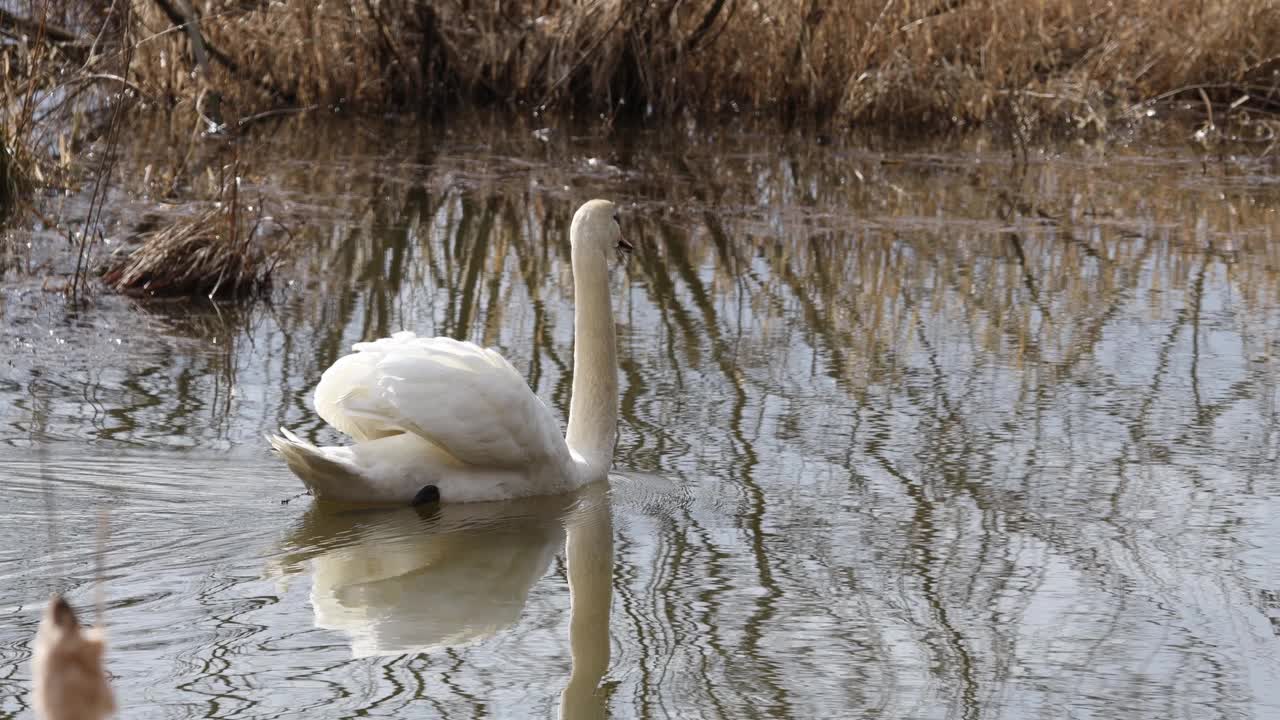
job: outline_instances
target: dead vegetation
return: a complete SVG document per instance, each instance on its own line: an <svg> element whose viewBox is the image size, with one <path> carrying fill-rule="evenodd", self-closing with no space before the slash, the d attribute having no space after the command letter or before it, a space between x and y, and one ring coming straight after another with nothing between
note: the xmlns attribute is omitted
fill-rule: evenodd
<svg viewBox="0 0 1280 720"><path fill-rule="evenodd" d="M212 87L247 114L283 104L426 107L457 100L506 102L536 109L558 106L660 117L754 111L819 125L882 124L927 128L998 121L1016 124L1027 133L1046 121L1105 130L1113 120L1175 99L1191 100L1213 113L1231 111L1280 112L1280 7L1270 0L1226 0L1216 3L1112 2L1100 0L1053 0L1013 3L997 0L851 0L842 4L810 0L702 0L476 3L465 0L254 3L214 0L198 3L199 21L182 33L169 31L180 16L165 0L136 1L140 43L133 70L141 83L175 102L193 101Z"/></svg>
<svg viewBox="0 0 1280 720"><path fill-rule="evenodd" d="M269 289L274 268L281 256L283 246L270 240L285 230L281 227L263 219L260 205L254 218L233 199L231 203L221 203L200 213L171 221L138 237L140 244L123 256L112 259L103 279L109 286L123 293L145 297L207 297L211 299L237 298L260 293Z"/></svg>
<svg viewBox="0 0 1280 720"><path fill-rule="evenodd" d="M839 3L810 0L523 0L490 4L463 0L344 0L319 4L298 0L276 2L141 0L104 4L53 0L0 11L0 222L42 189L94 190L89 218L66 234L77 247L76 290L87 272L113 170L112 147L134 122L121 106L161 108L186 123L192 136L212 135L232 148L249 123L283 114L324 108L359 112L434 111L474 104L502 105L528 118L554 112L586 114L608 125L622 115L655 123L740 115L827 130L876 126L915 132L983 125L996 127L1023 148L1049 127L1101 134L1156 116L1193 113L1201 142L1224 136L1257 141L1270 153L1280 132L1280 6L1272 0L1223 0L1215 3L1115 2L1108 0L851 0ZM219 294L263 285L264 251L248 249L233 203L153 233L137 258L108 272L113 286L135 292ZM180 200L196 169L184 158L173 168L158 168ZM92 161L80 153L106 146Z"/></svg>
<svg viewBox="0 0 1280 720"><path fill-rule="evenodd" d="M113 693L104 666L104 657L106 649L105 635L101 627L86 628L81 625L75 612L62 596L53 595L41 620L35 640L32 664L34 709L37 717L43 720L104 720L115 713L116 707Z"/></svg>
<svg viewBox="0 0 1280 720"><path fill-rule="evenodd" d="M24 187L28 182L23 168L12 155L7 134L0 130L0 223L4 222L13 212L18 201L24 194Z"/></svg>
<svg viewBox="0 0 1280 720"><path fill-rule="evenodd" d="M120 83L161 104L193 107L215 125L283 109L340 106L361 110L440 108L456 102L499 102L536 112L557 107L654 118L748 112L818 125L887 124L924 129L991 122L1014 123L1029 132L1044 122L1099 128L1166 102L1190 101L1219 120L1225 112L1280 113L1280 6L1271 0L1225 0L1216 3L1112 2L1105 0L1054 0L1014 3L997 0L853 0L843 3L796 0L668 0L653 2L541 0L478 4L467 0L349 0L336 3L136 0L99 18L64 0L57 19L80 31L65 29L44 18L0 17L0 29L18 42L5 45L6 102L53 57L87 72L73 79ZM106 69L125 54L125 68ZM115 19L120 32L105 32Z"/></svg>

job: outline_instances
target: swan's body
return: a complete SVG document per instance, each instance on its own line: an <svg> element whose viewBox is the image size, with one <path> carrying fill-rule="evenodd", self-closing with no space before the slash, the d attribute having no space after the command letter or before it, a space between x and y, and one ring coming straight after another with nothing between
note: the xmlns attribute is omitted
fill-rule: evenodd
<svg viewBox="0 0 1280 720"><path fill-rule="evenodd" d="M567 492L604 477L610 469L616 436L618 394L615 334L608 284L608 262L615 249L631 249L621 236L613 203L594 199L576 212L570 231L575 303L574 377L568 427L564 438L551 411L530 389L518 372L498 352L448 338L420 338L410 332L353 346L356 352L340 359L324 373L315 392L316 411L327 423L356 441L346 447L317 447L286 430L269 441L317 498L350 502L412 502L425 487L435 487L442 502L488 501Z"/></svg>

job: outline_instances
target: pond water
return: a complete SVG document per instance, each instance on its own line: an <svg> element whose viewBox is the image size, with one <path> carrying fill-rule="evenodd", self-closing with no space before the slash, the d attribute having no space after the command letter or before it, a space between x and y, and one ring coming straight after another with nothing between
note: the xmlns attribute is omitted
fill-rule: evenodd
<svg viewBox="0 0 1280 720"><path fill-rule="evenodd" d="M100 593L112 679L126 718L304 717L1263 718L1280 716L1280 387L1280 167L1275 159L1187 148L1068 145L1019 157L978 137L920 148L870 140L819 144L798 136L742 132L600 136L474 121L445 128L352 121L286 124L256 138L243 164L244 186L293 227L294 252L269 300L238 306L144 303L103 293L79 307L41 285L41 267L59 265L53 230L17 237L3 256L0 295L0 717L30 717L30 642L48 594L61 591L91 619ZM566 231L575 204L595 195L618 199L635 256L615 273L622 388L621 438L611 482L565 498L427 510L340 511L315 505L261 437L282 424L320 443L341 440L312 415L309 392L323 370L354 343L405 328L498 347L563 420L569 404L573 320ZM131 197L176 155L215 167L227 151L158 141L129 151L121 169ZM109 238L161 204L119 197Z"/></svg>

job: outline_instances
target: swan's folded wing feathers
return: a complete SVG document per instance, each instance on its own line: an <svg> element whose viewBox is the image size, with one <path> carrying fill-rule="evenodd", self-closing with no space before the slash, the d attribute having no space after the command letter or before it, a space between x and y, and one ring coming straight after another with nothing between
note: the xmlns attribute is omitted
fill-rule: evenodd
<svg viewBox="0 0 1280 720"><path fill-rule="evenodd" d="M367 441L395 435L407 431L399 421L399 411L384 398L378 384L381 376L379 364L390 355L412 351L423 343L428 343L436 339L420 338L412 331L400 331L387 338L356 343L351 347L355 352L340 358L323 373L315 392L316 413L331 426L358 441Z"/></svg>
<svg viewBox="0 0 1280 720"><path fill-rule="evenodd" d="M446 449L463 462L494 467L517 467L546 461L565 451L558 425L548 408L537 398L514 368L496 352L453 340L433 342L418 341L410 351L390 353L379 363L381 397L396 409L401 426Z"/></svg>
<svg viewBox="0 0 1280 720"><path fill-rule="evenodd" d="M358 441L367 441L395 435L407 431L397 423L397 411L382 398L378 389L379 363L389 353L412 346L419 338L411 331L400 331L387 338L353 344L354 352L340 358L323 373L314 395L317 414L331 426Z"/></svg>
<svg viewBox="0 0 1280 720"><path fill-rule="evenodd" d="M547 461L567 452L557 423L549 409L529 388L522 377L498 352L448 338L419 338L409 331L353 346L358 351L341 359L325 373L316 391L316 410L329 424L361 441L403 432L412 432L438 445L463 462L492 467L517 467Z"/></svg>
<svg viewBox="0 0 1280 720"><path fill-rule="evenodd" d="M357 352L385 352L400 346L406 345L417 339L417 335L412 331L405 330L393 333L391 337L378 339L373 341L367 341L355 343L351 348Z"/></svg>
<svg viewBox="0 0 1280 720"><path fill-rule="evenodd" d="M334 428L358 441L367 441L403 432L391 420L388 407L380 407L375 395L377 386L377 364L383 352L357 352L340 358L324 372L314 394L315 406L318 415Z"/></svg>

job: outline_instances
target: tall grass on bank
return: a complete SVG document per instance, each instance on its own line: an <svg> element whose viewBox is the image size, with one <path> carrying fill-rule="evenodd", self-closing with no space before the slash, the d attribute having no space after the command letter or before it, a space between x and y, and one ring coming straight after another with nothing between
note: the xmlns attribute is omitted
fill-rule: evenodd
<svg viewBox="0 0 1280 720"><path fill-rule="evenodd" d="M11 156L10 143L6 134L0 129L0 223L4 222L12 213L22 193L22 184L24 180L22 169Z"/></svg>
<svg viewBox="0 0 1280 720"><path fill-rule="evenodd" d="M94 189L89 216L53 226L79 225L74 294L88 278L114 163L114 142L139 130L133 106L161 107L186 126L193 145L211 134L229 142L209 155L237 147L247 122L293 109L331 107L364 111L447 109L469 104L500 105L520 114L581 110L608 123L617 115L634 115L658 124L678 119L741 114L823 128L884 126L916 131L985 124L1007 128L1020 145L1032 144L1036 130L1060 125L1104 133L1123 120L1188 105L1201 112L1202 128L1213 128L1227 118L1251 122L1271 150L1280 136L1280 4L1273 0L1168 3L1161 0L862 0L515 0L481 3L474 0L279 0L136 0L107 4L68 0L21 4L0 4L0 218L41 188ZM155 174L167 178L165 200L193 202L194 152ZM184 288L197 293L221 292L226 283L139 274L122 288ZM204 252L192 241L224 242L235 235L174 226L168 251ZM183 270L201 265L200 257L164 253L156 267ZM241 220L207 217L206 225L235 224ZM259 286L251 272L236 287Z"/></svg>
<svg viewBox="0 0 1280 720"><path fill-rule="evenodd" d="M846 0L660 0L652 2L554 0L477 3L466 0L352 0L320 4L299 0L265 3L213 0L198 1L196 32L173 32L182 15L166 0L134 0L140 43L133 71L145 85L175 100L194 100L207 82L248 111L282 104L345 103L358 106L432 106L459 99L504 101L534 107L571 106L609 113L633 111L647 116L755 111L819 124L878 123L924 128L1008 120L1029 127L1049 121L1105 128L1116 115L1175 98L1193 99L1213 109L1280 112L1280 5L1272 0L1224 0L1208 3L1169 3L1162 0L1040 0L1035 2L1000 0ZM197 65L208 75L191 75Z"/></svg>
<svg viewBox="0 0 1280 720"><path fill-rule="evenodd" d="M129 85L120 75L130 65L126 54L120 53L120 33L127 23L112 6L63 0L52 0L23 6L31 15L22 15L0 2L0 223L28 206L31 191L38 188L68 189L78 181L73 166L77 149L100 134L101 110L111 104L110 93ZM68 28L83 28L82 34Z"/></svg>
<svg viewBox="0 0 1280 720"><path fill-rule="evenodd" d="M82 218L53 218L50 223L65 232L74 262L65 289L74 302L90 295L89 280L99 272L97 248L114 213L109 206L124 199L112 192L121 141L144 126L132 111L141 101L155 100L131 76L134 54L147 40L136 36L135 4L125 3L87 10L75 2L54 0L30 7L31 17L18 16L0 5L0 38L12 40L0 44L0 104L4 109L0 129L4 152L0 154L0 221L23 204L32 188L53 186L69 191L80 190L89 202ZM237 182L223 183L211 210L162 213L156 226L138 234L139 245L126 255L112 255L105 263L104 279L110 288L141 296L177 296L242 297L268 288L276 251L265 246L264 235L289 232L273 220L264 223L260 202L256 218L240 204ZM187 167L186 157L172 169L171 185L191 185L189 178L178 177ZM234 142L220 149L235 152Z"/></svg>
<svg viewBox="0 0 1280 720"><path fill-rule="evenodd" d="M0 34L0 223L12 217L24 202L28 190L38 180L42 180L40 147L43 143L38 132L36 116L39 95L50 86L59 69L56 46L47 39L42 23L26 28L32 35L23 35L11 40L12 32Z"/></svg>

